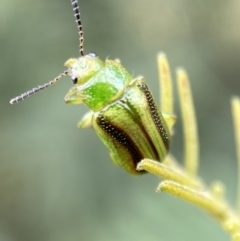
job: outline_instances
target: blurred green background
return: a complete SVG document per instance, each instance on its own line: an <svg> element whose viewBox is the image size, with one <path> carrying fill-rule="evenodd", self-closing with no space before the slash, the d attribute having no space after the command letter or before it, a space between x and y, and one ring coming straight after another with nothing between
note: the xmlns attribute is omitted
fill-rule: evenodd
<svg viewBox="0 0 240 241"><path fill-rule="evenodd" d="M65 78L56 85L14 106L9 105L9 100L19 94L53 78L64 70L63 64L69 57L78 57L78 36L70 1L60 1L0 0L0 124L0 241L32 241L123 240L172 240L212 240L225 241L230 239L217 223L200 210L167 194L155 194L155 188L159 182L158 178L148 175L137 177L132 176L112 164L106 149L91 129L78 130L75 125L88 108L81 106L67 106L62 99L72 85L69 78ZM228 201L234 206L237 191L236 157L229 98L233 95L240 95L240 33L239 29L240 15L240 2L236 0L227 1L219 0L202 1L178 0L173 1L155 0L123 0L119 1L103 0L79 0L85 36L85 52L96 51L101 58L120 58L124 66L135 75L144 75L155 97L158 98L156 55L161 50L167 54L173 71L180 65L187 69L191 81L199 126L201 150L200 174L208 185L217 178L226 184ZM181 163L183 159L183 148L181 122L179 118L171 151ZM177 94L175 100L177 114L179 115Z"/></svg>

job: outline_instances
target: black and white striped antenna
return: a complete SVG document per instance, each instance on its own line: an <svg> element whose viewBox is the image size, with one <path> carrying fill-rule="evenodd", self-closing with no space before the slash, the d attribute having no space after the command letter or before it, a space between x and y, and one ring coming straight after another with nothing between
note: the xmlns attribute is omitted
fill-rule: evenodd
<svg viewBox="0 0 240 241"><path fill-rule="evenodd" d="M69 71L67 71L69 70L65 71L55 78L47 83L43 84L44 85L40 85L37 87L33 88L30 90L10 100L10 104L14 104L19 102L20 101L24 100L25 98L30 97L30 95L37 93L37 92L42 90L56 83L64 76L68 75Z"/></svg>
<svg viewBox="0 0 240 241"><path fill-rule="evenodd" d="M71 1L73 8L74 14L76 21L78 29L79 37L79 51L81 56L84 56L84 47L83 49L84 38L83 29L81 21L79 8L77 0L71 0Z"/></svg>
<svg viewBox="0 0 240 241"><path fill-rule="evenodd" d="M19 102L32 95L56 83L64 76L68 75L70 72L70 70L67 70L65 71L55 78L47 83L44 84L34 88L10 100L10 104L14 104ZM77 0L71 0L71 5L72 3L74 13L76 20L79 32L79 42L80 40L79 47L79 51L81 56L84 56L84 50L83 45L84 39L82 25L80 17L80 13L78 4Z"/></svg>

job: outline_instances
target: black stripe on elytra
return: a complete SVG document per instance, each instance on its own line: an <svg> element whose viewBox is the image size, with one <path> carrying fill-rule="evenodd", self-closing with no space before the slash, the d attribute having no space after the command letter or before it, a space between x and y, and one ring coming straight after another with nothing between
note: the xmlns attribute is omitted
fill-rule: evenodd
<svg viewBox="0 0 240 241"><path fill-rule="evenodd" d="M122 130L108 121L102 114L99 114L97 118L96 117L96 121L101 128L106 132L107 132L110 137L114 140L115 140L128 151L131 156L135 167L137 166L137 165L144 157L141 152L131 139L131 137Z"/></svg>
<svg viewBox="0 0 240 241"><path fill-rule="evenodd" d="M142 90L145 96L149 106L152 118L159 133L167 150L169 150L169 138L167 133L162 122L159 112L152 95L148 87L145 83L138 83L137 87L138 86L140 90Z"/></svg>
<svg viewBox="0 0 240 241"><path fill-rule="evenodd" d="M154 155L154 158L152 155L151 159L157 160L161 162L160 157L156 148L156 147L153 142L150 136L149 135L149 134L144 127L141 122L141 119L139 122L139 126L138 126L144 134L146 139L147 139L148 144L151 146L151 149ZM134 113L136 108L135 109L134 104L133 106L129 100L127 103L127 105L129 108L129 110L126 109L124 110L129 111L132 116L133 114ZM149 157L148 155L148 158L151 158ZM146 156L145 157L146 159Z"/></svg>

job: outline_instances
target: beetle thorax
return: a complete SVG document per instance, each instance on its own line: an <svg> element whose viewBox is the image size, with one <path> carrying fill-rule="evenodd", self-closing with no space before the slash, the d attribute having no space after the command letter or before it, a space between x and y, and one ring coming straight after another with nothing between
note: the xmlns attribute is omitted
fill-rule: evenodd
<svg viewBox="0 0 240 241"><path fill-rule="evenodd" d="M97 111L103 108L107 105L114 102L122 96L126 87L129 83L131 81L132 77L124 67L117 61L108 59L104 62L97 57L85 56L76 59L71 59L67 61L66 66L69 67L70 75L75 85L74 86L65 97L65 101L68 103L78 104L83 103L87 105L91 109L94 111Z"/></svg>

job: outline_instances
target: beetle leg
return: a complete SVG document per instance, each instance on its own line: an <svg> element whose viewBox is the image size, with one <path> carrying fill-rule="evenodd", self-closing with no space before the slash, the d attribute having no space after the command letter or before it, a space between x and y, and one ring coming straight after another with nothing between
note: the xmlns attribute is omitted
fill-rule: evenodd
<svg viewBox="0 0 240 241"><path fill-rule="evenodd" d="M77 128L88 128L92 127L92 119L94 112L92 111L87 111L89 112L85 113L81 120L79 121L77 126L79 127Z"/></svg>
<svg viewBox="0 0 240 241"><path fill-rule="evenodd" d="M73 86L75 87L72 87L65 97L64 99L67 104L81 104L82 102L82 100L79 92L77 86Z"/></svg>

